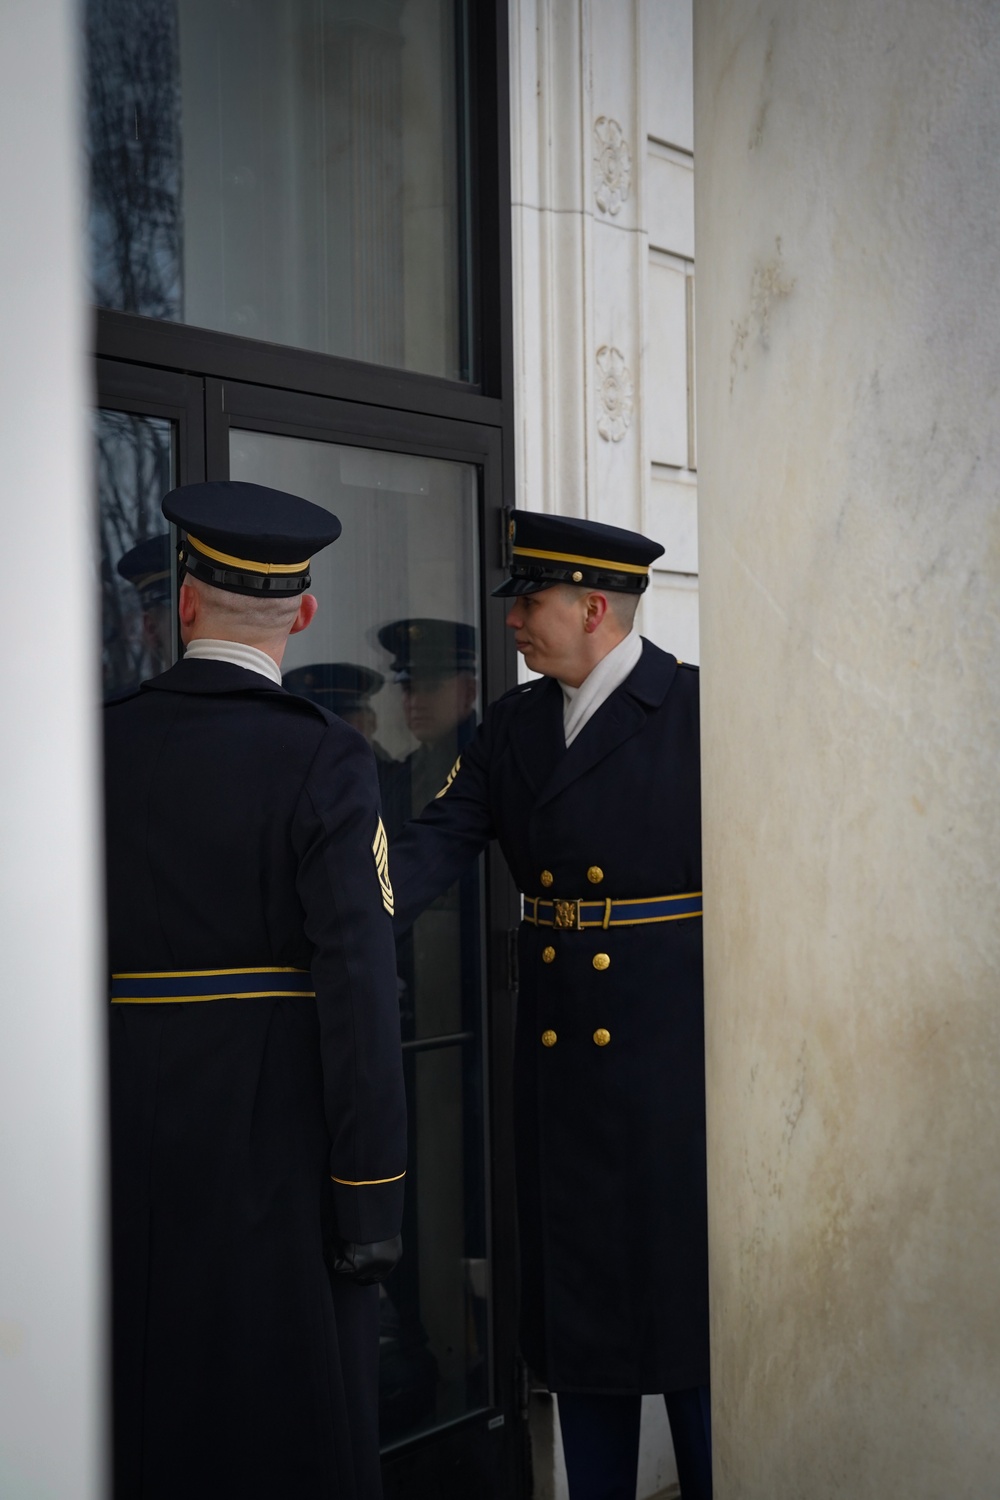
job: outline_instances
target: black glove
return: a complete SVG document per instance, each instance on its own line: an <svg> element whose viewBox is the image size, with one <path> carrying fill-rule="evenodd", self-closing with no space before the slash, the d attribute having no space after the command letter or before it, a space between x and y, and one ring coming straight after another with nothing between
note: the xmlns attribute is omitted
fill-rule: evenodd
<svg viewBox="0 0 1000 1500"><path fill-rule="evenodd" d="M356 1244L340 1240L336 1244L332 1262L333 1271L361 1285L369 1285L383 1281L396 1266L402 1254L402 1238L398 1235L392 1239L368 1244Z"/></svg>

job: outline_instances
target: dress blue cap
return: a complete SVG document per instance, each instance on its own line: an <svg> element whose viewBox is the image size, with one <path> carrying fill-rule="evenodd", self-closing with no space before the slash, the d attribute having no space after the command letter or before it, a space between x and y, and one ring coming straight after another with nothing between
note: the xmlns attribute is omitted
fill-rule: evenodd
<svg viewBox="0 0 1000 1500"><path fill-rule="evenodd" d="M170 582L170 541L168 531L141 541L124 553L116 565L118 574L133 585L138 592L143 609L169 601L171 589Z"/></svg>
<svg viewBox="0 0 1000 1500"><path fill-rule="evenodd" d="M183 486L168 493L162 501L163 514L186 532L180 556L186 570L203 581L229 591L257 597L297 594L309 587L311 556L340 537L342 524L334 514L304 498L243 481L217 481Z"/></svg>
<svg viewBox="0 0 1000 1500"><path fill-rule="evenodd" d="M392 654L391 674L394 682L441 679L462 672L476 673L477 667L476 631L470 624L448 620L422 617L401 619L387 624L378 630L377 639L384 649Z"/></svg>
<svg viewBox="0 0 1000 1500"><path fill-rule="evenodd" d="M510 576L492 592L496 596L515 596L533 593L564 583L613 592L641 593L648 587L650 564L664 553L664 547L638 533L594 521L516 510L512 511L509 526L511 549Z"/></svg>
<svg viewBox="0 0 1000 1500"><path fill-rule="evenodd" d="M295 668L284 674L283 685L288 691L308 699L340 715L358 712L368 706L368 700L384 685L385 677L373 669L352 663L337 662L314 664Z"/></svg>

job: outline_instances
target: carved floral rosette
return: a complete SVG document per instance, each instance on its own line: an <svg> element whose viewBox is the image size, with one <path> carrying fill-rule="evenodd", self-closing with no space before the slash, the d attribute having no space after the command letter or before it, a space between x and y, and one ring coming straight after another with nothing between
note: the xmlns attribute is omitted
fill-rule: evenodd
<svg viewBox="0 0 1000 1500"><path fill-rule="evenodd" d="M615 216L629 195L631 175L631 154L620 125L610 117L600 116L594 124L594 160L597 177L595 188L596 203L601 211Z"/></svg>
<svg viewBox="0 0 1000 1500"><path fill-rule="evenodd" d="M633 385L631 376L621 351L612 346L604 345L598 349L596 357L599 372L598 391L598 432L605 441L618 442L623 438L631 423L633 409Z"/></svg>

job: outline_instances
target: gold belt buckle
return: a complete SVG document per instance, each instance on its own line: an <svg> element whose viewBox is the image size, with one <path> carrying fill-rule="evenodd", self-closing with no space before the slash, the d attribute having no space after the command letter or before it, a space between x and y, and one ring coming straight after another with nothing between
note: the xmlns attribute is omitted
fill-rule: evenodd
<svg viewBox="0 0 1000 1500"><path fill-rule="evenodd" d="M580 900L557 900L553 902L554 910L553 926L557 929L574 929L579 930L581 923Z"/></svg>

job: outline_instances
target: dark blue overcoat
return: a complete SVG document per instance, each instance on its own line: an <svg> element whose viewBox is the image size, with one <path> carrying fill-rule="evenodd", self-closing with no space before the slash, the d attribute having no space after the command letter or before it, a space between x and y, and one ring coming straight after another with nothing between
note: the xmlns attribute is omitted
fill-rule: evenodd
<svg viewBox="0 0 1000 1500"><path fill-rule="evenodd" d="M315 997L269 995L177 1003L114 1003L110 1019L116 1500L275 1500L368 1500L380 1494L377 1448L378 1290L330 1277L325 1258L336 1236L362 1244L393 1237L400 1227L403 1182L397 1179L405 1168L405 1119L393 940L373 849L380 814L373 756L362 736L326 711L237 666L206 660L182 661L105 715L109 962L111 974L271 968L310 970Z"/></svg>
<svg viewBox="0 0 1000 1500"><path fill-rule="evenodd" d="M521 1340L525 1357L554 1390L664 1392L708 1381L707 1258L703 1010L701 918L697 917L630 927L558 931L522 923L514 1082L521 1276ZM545 678L513 691L490 707L450 786L405 830L390 851L401 928L495 835L518 886L527 897L620 900L701 892L698 673L646 641L639 664L566 749L563 734L563 701L559 683Z"/></svg>

